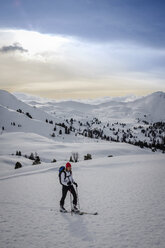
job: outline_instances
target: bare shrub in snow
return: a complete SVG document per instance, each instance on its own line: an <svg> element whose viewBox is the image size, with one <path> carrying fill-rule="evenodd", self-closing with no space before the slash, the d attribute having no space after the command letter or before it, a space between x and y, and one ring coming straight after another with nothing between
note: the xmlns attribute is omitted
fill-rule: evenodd
<svg viewBox="0 0 165 248"><path fill-rule="evenodd" d="M72 152L73 163L74 162L78 162L79 156L78 152Z"/></svg>

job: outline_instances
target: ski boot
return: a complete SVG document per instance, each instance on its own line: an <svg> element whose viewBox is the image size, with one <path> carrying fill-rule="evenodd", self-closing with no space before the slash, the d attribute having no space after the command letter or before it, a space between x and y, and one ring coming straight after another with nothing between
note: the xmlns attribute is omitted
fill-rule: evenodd
<svg viewBox="0 0 165 248"><path fill-rule="evenodd" d="M73 204L72 211L72 212L77 213L81 212L80 211L75 204L74 206Z"/></svg>
<svg viewBox="0 0 165 248"><path fill-rule="evenodd" d="M66 213L68 211L63 207L65 206L61 206L60 204L60 212Z"/></svg>

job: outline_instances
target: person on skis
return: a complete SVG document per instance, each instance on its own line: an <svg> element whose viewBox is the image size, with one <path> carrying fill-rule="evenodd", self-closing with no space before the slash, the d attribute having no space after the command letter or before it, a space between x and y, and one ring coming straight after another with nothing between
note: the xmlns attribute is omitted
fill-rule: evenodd
<svg viewBox="0 0 165 248"><path fill-rule="evenodd" d="M74 181L72 175L71 165L68 161L68 163L66 163L66 167L62 166L61 168L60 166L60 171L59 176L60 182L62 185L62 197L60 201L60 211L62 212L66 212L68 211L64 208L64 204L66 196L68 191L70 191L73 196L72 209L72 211L76 211L75 212L79 211L77 207L77 195L74 188L73 184L77 187L78 187L77 183Z"/></svg>

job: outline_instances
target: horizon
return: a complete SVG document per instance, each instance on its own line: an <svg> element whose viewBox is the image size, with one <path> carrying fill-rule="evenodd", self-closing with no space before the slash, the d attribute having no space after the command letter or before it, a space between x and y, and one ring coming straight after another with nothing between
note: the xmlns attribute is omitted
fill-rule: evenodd
<svg viewBox="0 0 165 248"><path fill-rule="evenodd" d="M89 100L94 101L100 99L104 99L123 98L128 98L132 97L132 98L136 99L150 95L156 93L161 92L165 93L165 91L157 90L158 91L153 91L143 94L135 94L130 92L129 94L113 95L106 95L99 97L93 97L87 98L89 97L79 98L74 97L70 98L53 98L49 96L50 97L45 97L39 94L32 93L20 92L15 91L11 92L10 93L14 95L20 94L25 95L31 97L44 99L51 100L62 101L69 100L78 101Z"/></svg>
<svg viewBox="0 0 165 248"><path fill-rule="evenodd" d="M51 99L95 99L105 97L112 97L123 96L133 94L137 96L142 96L158 91L165 91L165 74L164 70L165 60L165 36L164 32L165 24L165 19L164 15L165 5L162 1L150 1L149 5L147 0L127 0L124 2L121 0L104 0L100 2L99 0L90 0L80 1L72 0L68 1L64 0L33 1L17 0L7 0L0 3L0 88L11 92L22 92L29 94Z"/></svg>
<svg viewBox="0 0 165 248"><path fill-rule="evenodd" d="M65 98L61 99L53 98L48 98L33 94L31 94L23 92L10 92L3 89L0 89L0 91L4 91L13 95L19 100L27 102L33 101L46 103L46 102L50 101L59 103L61 102L65 102L70 101L82 103L87 104L93 104L95 105L105 103L110 101L123 102L131 102L153 94L160 93L161 93L165 94L165 92L163 91L158 91L152 92L148 94L141 95L139 96L134 94L130 94L114 96L106 96L94 98Z"/></svg>

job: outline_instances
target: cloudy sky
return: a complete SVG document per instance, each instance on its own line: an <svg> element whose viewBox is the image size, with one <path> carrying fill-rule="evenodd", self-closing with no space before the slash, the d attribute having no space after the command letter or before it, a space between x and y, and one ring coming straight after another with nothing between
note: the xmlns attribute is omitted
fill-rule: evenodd
<svg viewBox="0 0 165 248"><path fill-rule="evenodd" d="M120 96L129 94L144 95L156 91L165 91L165 0L2 0L0 3L0 88L12 92L22 92L50 98L62 99L67 98L92 98L108 96Z"/></svg>

